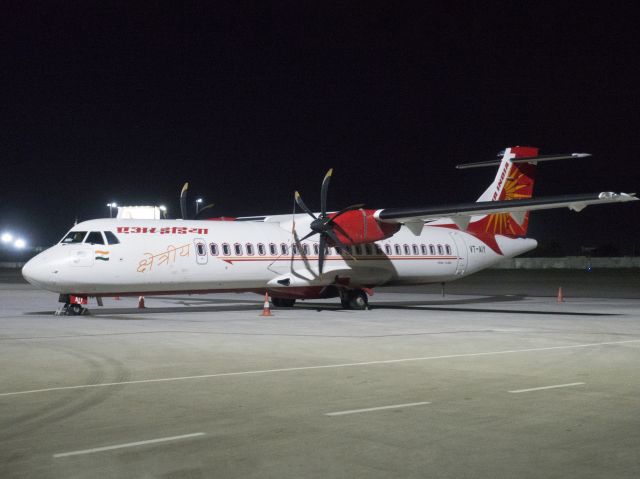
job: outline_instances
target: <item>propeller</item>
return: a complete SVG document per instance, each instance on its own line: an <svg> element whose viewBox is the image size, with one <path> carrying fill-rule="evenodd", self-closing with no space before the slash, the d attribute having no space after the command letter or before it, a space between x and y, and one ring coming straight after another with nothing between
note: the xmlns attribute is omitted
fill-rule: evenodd
<svg viewBox="0 0 640 479"><path fill-rule="evenodd" d="M181 218L184 220L188 219L187 202L187 198L188 182L186 182L183 186L180 195L180 202Z"/></svg>
<svg viewBox="0 0 640 479"><path fill-rule="evenodd" d="M329 169L323 180L321 188L321 208L320 215L317 216L307 207L298 191L295 192L295 200L298 206L314 219L310 224L311 232L299 240L303 241L316 234L320 235L319 242L319 274L322 274L325 257L325 249L327 243L331 244L340 248L347 253L349 252L346 246L339 239L335 233L334 229L340 226L335 223L336 218L349 211L356 210L362 208L365 204L357 204L346 207L330 217L327 214L327 200L328 188L333 171L333 169Z"/></svg>

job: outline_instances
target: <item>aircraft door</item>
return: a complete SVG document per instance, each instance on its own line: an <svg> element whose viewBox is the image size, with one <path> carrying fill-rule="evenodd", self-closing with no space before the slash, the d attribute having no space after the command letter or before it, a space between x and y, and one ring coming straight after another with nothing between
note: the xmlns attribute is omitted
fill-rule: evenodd
<svg viewBox="0 0 640 479"><path fill-rule="evenodd" d="M194 246L197 265L198 264L202 265L207 264L208 258L207 251L207 247L204 239L200 238L196 238L192 241L194 241Z"/></svg>
<svg viewBox="0 0 640 479"><path fill-rule="evenodd" d="M466 270L468 262L467 246L461 234L457 232L451 232L450 234L452 238L455 245L456 253L458 258L455 273L456 276L460 276L464 274Z"/></svg>

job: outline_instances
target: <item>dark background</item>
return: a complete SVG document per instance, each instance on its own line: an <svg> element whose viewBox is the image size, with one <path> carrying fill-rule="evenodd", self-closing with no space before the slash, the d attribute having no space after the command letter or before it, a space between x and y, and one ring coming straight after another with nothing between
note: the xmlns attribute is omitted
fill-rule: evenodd
<svg viewBox="0 0 640 479"><path fill-rule="evenodd" d="M33 246L56 242L74 222L108 215L107 201L122 204L168 204L170 217L178 215L178 194L185 180L191 183L191 207L197 195L216 203L214 214L232 216L291 212L294 189L299 189L312 209L319 208L319 185L328 167L335 167L328 203L333 210L360 201L372 208L429 205L475 200L495 176L494 169L455 170L457 163L490 160L507 145L533 145L543 153L591 152L594 158L544 164L539 168L536 195L606 191L636 192L640 186L639 34L632 1L590 8L571 2L521 6L445 2L437 8L426 2L190 2L4 2L0 22L1 55L0 84L0 228L24 233ZM529 235L573 254L581 246L608 245L623 253L640 252L640 205L591 206L579 214L567 211L533 213Z"/></svg>

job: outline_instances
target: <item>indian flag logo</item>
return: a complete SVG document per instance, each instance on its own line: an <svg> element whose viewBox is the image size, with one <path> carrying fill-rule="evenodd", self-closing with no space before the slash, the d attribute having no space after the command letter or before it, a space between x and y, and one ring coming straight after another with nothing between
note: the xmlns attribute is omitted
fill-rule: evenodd
<svg viewBox="0 0 640 479"><path fill-rule="evenodd" d="M95 260L108 261L109 261L109 251L97 250L95 250Z"/></svg>

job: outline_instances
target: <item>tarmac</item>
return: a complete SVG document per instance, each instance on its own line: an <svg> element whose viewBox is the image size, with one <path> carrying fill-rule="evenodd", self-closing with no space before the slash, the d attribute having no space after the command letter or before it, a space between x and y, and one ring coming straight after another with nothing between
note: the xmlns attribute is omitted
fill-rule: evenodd
<svg viewBox="0 0 640 479"><path fill-rule="evenodd" d="M444 298L439 286L376 289L368 311L342 311L337 300L303 302L290 309L274 309L272 317L261 317L263 298L252 294L146 297L146 309L136 309L137 298L105 299L103 308L91 302L89 316L54 316L58 296L28 286L5 270L0 275L0 478L301 478L640 478L640 271L489 271L446 286ZM566 301L558 304L555 292L562 285Z"/></svg>

